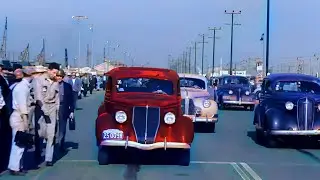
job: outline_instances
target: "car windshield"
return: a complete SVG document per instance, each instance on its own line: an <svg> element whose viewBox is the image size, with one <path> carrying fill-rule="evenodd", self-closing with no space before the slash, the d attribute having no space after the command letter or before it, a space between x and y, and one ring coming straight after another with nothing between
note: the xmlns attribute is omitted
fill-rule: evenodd
<svg viewBox="0 0 320 180"><path fill-rule="evenodd" d="M245 77L235 77L229 76L231 77L224 77L223 80L223 85L232 84L247 85L249 85L249 80Z"/></svg>
<svg viewBox="0 0 320 180"><path fill-rule="evenodd" d="M278 92L294 92L309 93L320 94L320 88L319 84L318 84L314 82L308 81L280 81L276 83L275 87L275 91Z"/></svg>
<svg viewBox="0 0 320 180"><path fill-rule="evenodd" d="M117 82L116 88L118 93L125 92L135 92L154 93L172 95L173 93L173 84L171 81L167 80L156 79L150 78L127 78L123 79L118 79Z"/></svg>
<svg viewBox="0 0 320 180"><path fill-rule="evenodd" d="M194 78L180 78L180 87L187 87L201 89L206 89L206 82L200 79Z"/></svg>

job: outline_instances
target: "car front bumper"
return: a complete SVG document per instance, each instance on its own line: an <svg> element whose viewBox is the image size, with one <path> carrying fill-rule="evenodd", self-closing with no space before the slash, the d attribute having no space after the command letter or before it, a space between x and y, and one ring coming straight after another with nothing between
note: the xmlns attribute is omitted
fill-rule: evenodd
<svg viewBox="0 0 320 180"><path fill-rule="evenodd" d="M191 147L190 145L186 143L176 142L158 142L151 144L142 144L134 141L120 140L105 140L100 143L100 146L104 146L121 147L127 148L129 147L138 149L143 150L147 150L164 149L190 149Z"/></svg>
<svg viewBox="0 0 320 180"><path fill-rule="evenodd" d="M213 115L215 116L209 117L197 117L194 115L184 115L192 119L193 123L214 123L218 122L218 114Z"/></svg>
<svg viewBox="0 0 320 180"><path fill-rule="evenodd" d="M291 130L271 130L270 133L271 135L275 135L288 136L292 135L309 136L315 136L320 135L320 130L295 130L297 131Z"/></svg>
<svg viewBox="0 0 320 180"><path fill-rule="evenodd" d="M244 101L230 100L223 100L223 104L238 105L254 105L257 103L254 101Z"/></svg>

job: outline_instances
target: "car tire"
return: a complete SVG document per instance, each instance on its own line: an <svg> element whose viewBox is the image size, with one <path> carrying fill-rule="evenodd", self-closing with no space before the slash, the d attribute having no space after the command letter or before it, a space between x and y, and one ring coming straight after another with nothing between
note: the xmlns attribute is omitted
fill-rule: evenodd
<svg viewBox="0 0 320 180"><path fill-rule="evenodd" d="M190 164L190 149L183 149L183 151L182 149L180 153L179 151L179 157L178 155L179 160L178 165L183 166L189 166Z"/></svg>
<svg viewBox="0 0 320 180"><path fill-rule="evenodd" d="M277 143L275 137L272 136L267 133L264 138L264 143L265 147L270 148L275 148L277 147Z"/></svg>
<svg viewBox="0 0 320 180"><path fill-rule="evenodd" d="M99 148L98 155L98 159L99 165L106 165L110 164L110 157L108 151L104 148Z"/></svg>
<svg viewBox="0 0 320 180"><path fill-rule="evenodd" d="M256 143L263 145L264 145L264 140L265 140L264 136L263 131L262 131L258 129L255 130L256 139Z"/></svg>

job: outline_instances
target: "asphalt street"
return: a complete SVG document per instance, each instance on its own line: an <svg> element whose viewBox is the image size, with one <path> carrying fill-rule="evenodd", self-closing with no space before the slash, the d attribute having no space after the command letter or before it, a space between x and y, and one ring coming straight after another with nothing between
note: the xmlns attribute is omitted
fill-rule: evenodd
<svg viewBox="0 0 320 180"><path fill-rule="evenodd" d="M245 111L227 110L219 112L219 121L217 125L216 133L197 133L193 144L191 157L192 161L190 167L170 166L141 166L139 172L135 171L136 167L124 165L117 165L99 166L96 161L97 155L97 148L95 144L94 131L95 119L97 115L97 109L103 99L103 92L96 92L95 94L79 101L79 105L83 109L76 112L77 127L76 131L67 133L67 140L70 147L68 153L63 157L52 167L42 167L37 170L31 170L26 177L13 177L6 173L0 176L1 180L87 180L96 180L103 179L117 180L125 179L123 174L128 174L132 177L136 173L138 180L193 180L197 179L202 180L257 180L261 179L265 180L306 180L319 179L320 173L320 151L316 149L302 149L285 145L274 149L268 149L255 143L252 123L253 113L249 111Z"/></svg>

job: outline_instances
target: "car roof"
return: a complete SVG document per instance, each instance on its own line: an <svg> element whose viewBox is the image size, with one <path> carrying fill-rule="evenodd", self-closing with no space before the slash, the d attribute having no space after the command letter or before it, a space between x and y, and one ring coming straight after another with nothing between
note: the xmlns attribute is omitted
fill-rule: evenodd
<svg viewBox="0 0 320 180"><path fill-rule="evenodd" d="M274 74L271 74L266 77L266 78L271 80L272 81L287 81L285 80L289 81L291 80L310 81L315 81L320 82L320 80L317 78L313 76L304 74L290 73L278 73Z"/></svg>
<svg viewBox="0 0 320 180"><path fill-rule="evenodd" d="M179 79L178 75L175 71L168 69L161 68L143 67L117 67L107 72L107 75L111 77L115 77L118 79L125 78L140 77L151 78L164 79L173 81L177 81Z"/></svg>
<svg viewBox="0 0 320 180"><path fill-rule="evenodd" d="M234 75L223 75L221 76L220 77L220 78L231 77L244 78L248 79L248 78L244 76Z"/></svg>
<svg viewBox="0 0 320 180"><path fill-rule="evenodd" d="M204 80L202 81L207 81L207 78L201 75L194 74L180 73L178 74L181 79L182 77L189 78L194 78Z"/></svg>

